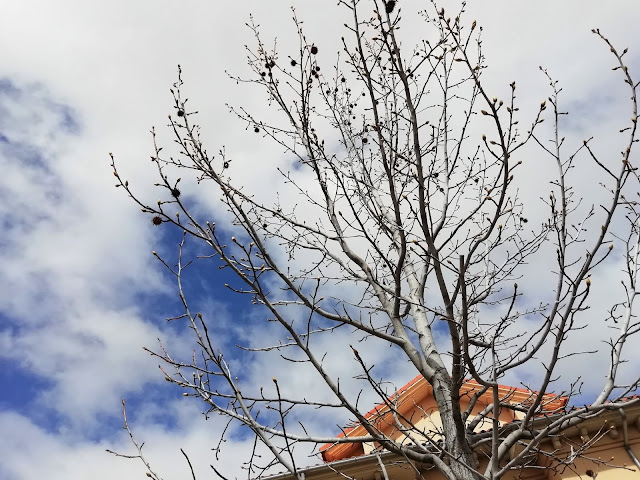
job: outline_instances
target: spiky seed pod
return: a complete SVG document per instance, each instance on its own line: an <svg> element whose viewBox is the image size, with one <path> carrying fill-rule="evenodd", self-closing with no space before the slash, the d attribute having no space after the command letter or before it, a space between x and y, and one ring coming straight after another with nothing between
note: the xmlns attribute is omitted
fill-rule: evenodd
<svg viewBox="0 0 640 480"><path fill-rule="evenodd" d="M180 109L178 109L177 113L178 117L183 117L185 114L184 110Z"/></svg>
<svg viewBox="0 0 640 480"><path fill-rule="evenodd" d="M315 55L318 53L318 49L317 46L313 45L310 49L310 53L314 55Z"/></svg>
<svg viewBox="0 0 640 480"><path fill-rule="evenodd" d="M152 218L152 224L156 226L158 226L162 224L163 222L163 218L157 215Z"/></svg>
<svg viewBox="0 0 640 480"><path fill-rule="evenodd" d="M182 192L179 189L175 188L172 189L171 190L171 195L176 199L180 197L181 193Z"/></svg>

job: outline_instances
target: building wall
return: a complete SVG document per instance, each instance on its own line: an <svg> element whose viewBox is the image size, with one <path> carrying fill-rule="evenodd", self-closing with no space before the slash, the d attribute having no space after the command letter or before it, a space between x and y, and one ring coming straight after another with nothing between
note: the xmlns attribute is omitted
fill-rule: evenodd
<svg viewBox="0 0 640 480"><path fill-rule="evenodd" d="M533 466L503 477L507 480L571 480L576 479L619 480L640 480L640 472L624 448L625 438L622 417L617 410L613 410L566 431L562 436L551 438L542 446L547 455L539 454ZM403 458L388 452L376 452L363 456L355 457L310 468L306 473L306 480L345 480L349 478L356 480L384 480L379 462L383 460L389 480L439 480L445 478L430 466L409 463ZM627 443L636 456L640 458L640 403L626 409L627 425ZM486 463L479 452L480 471L484 470ZM429 403L424 403L417 409L431 407ZM288 479L290 476L282 476L282 480Z"/></svg>
<svg viewBox="0 0 640 480"><path fill-rule="evenodd" d="M395 418L390 414L381 419L378 426L385 435L402 444L408 445L426 442L426 434L432 440L438 440L441 436L439 432L441 432L442 423L434 396L428 395L409 405L400 405L398 409L407 420L397 417L406 426L413 426L410 436L405 434L397 427ZM517 419L516 415L513 410L502 409L499 415L500 424L509 423ZM474 431L478 432L493 429L492 416L490 413L486 418L479 422ZM474 418L487 406L487 402L480 399L475 405L469 418ZM369 454L380 447L378 443L364 443L362 454ZM461 410L466 410L469 405L469 398L461 397Z"/></svg>

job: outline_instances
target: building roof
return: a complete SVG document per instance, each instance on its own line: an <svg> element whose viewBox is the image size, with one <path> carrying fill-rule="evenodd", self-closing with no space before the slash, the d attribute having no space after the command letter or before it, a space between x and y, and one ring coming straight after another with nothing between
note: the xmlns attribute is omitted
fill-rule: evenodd
<svg viewBox="0 0 640 480"><path fill-rule="evenodd" d="M388 397L386 402L377 405L364 415L367 420L380 424L385 421L386 417L392 415L390 405L394 403L394 410L401 414L406 414L426 397L433 395L433 388L422 375L418 375L392 395ZM321 446L319 450L325 463L363 455L362 443L328 443ZM538 392L523 388L499 385L499 396L505 401L512 404L519 404L525 406L532 403L536 397ZM565 408L568 402L568 397L554 394L545 394L541 406L543 415L556 413ZM465 396L469 398L481 390L482 386L474 380L469 380L464 382L460 390L460 397ZM343 430L336 438L364 436L368 434L365 427L360 423ZM480 394L480 399L492 404L492 392L488 391Z"/></svg>

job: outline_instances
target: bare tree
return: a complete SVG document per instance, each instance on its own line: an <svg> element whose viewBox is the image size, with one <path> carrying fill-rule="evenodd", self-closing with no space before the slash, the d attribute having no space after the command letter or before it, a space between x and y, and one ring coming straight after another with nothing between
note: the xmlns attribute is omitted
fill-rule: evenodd
<svg viewBox="0 0 640 480"><path fill-rule="evenodd" d="M112 163L117 182L156 224L170 225L184 233L178 263L157 257L176 278L184 312L179 315L193 332L198 351L190 365L174 359L166 349L153 353L165 363L166 378L203 400L209 411L249 427L272 454L270 461L251 456L248 475L253 478L277 463L302 480L304 475L293 452L299 443L374 442L408 460L431 464L449 479L496 479L524 466L543 441L608 409L620 408L623 397L636 388L638 380L622 385L618 380L626 340L639 329L633 313L639 271L638 173L630 155L637 136L637 88L620 52L597 30L593 31L610 49L630 98L631 116L621 124L622 152L598 156L589 138L568 154L560 130L560 87L549 77L551 95L531 118L521 120L513 81L508 98L496 98L486 91L480 27L463 17L464 9L451 16L434 4L423 17L431 37L411 49L400 45L401 9L393 3L376 0L341 0L352 16L344 52L329 77L318 63L318 47L306 39L294 12L300 43L297 53L289 57L266 47L253 23L257 46L248 50L253 77L241 80L264 90L283 123L269 124L244 109L231 109L264 141L273 141L297 159L291 171L281 171L284 188L291 188L305 203L298 205L265 202L232 179L226 154L211 155L200 140L198 124L183 95L181 74L173 89L175 114L169 121L180 154L165 157L153 131L155 164L166 199L152 205L136 195ZM276 378L273 393L243 390L211 330L226 328L190 310L182 274L191 261L182 259L185 242L196 241L201 254L236 275L228 290L249 297L266 321L278 323L284 335L280 344L245 347L247 356L276 350L293 362L304 362L330 391L334 400L314 399L311 391L285 397ZM327 369L316 339L330 335L370 341L397 349L432 386L442 423L441 430L425 436L409 418L393 415L403 441L389 437ZM566 345L589 306L592 272L608 263L614 244L622 246L626 270L619 276L627 298L611 307L610 365L602 389L588 407L548 411L548 398L577 395L581 383L563 380L563 392L552 394L562 359L597 348L595 344L575 352ZM544 209L547 220L535 225L527 219L517 190L523 146L542 149L556 173L539 205L526 205L529 211ZM323 437L300 429L289 420L298 409L320 408L332 419L340 409L366 428L366 436ZM195 175L202 185L216 185L232 220L221 226L192 209L180 190L176 170ZM530 401L516 406L499 395L499 380L529 362L540 362L545 372L530 385ZM578 198L569 173L579 157L599 168L603 203ZM542 262L555 254L554 281L543 298L523 292L516 282L532 272L531 262ZM370 364L353 347L352 354L371 390L393 411L392 387L373 375ZM467 378L480 384L468 409L461 409L460 389ZM469 413L478 396L490 392L494 402L476 417ZM520 421L502 425L494 411L519 409ZM489 462L481 469L474 451L483 444ZM492 423L487 433L473 433L479 418ZM525 447L514 459L508 453L517 443ZM436 341L436 330L447 332L448 342ZM543 425L534 422L542 413L549 418ZM545 118L554 126L542 130Z"/></svg>

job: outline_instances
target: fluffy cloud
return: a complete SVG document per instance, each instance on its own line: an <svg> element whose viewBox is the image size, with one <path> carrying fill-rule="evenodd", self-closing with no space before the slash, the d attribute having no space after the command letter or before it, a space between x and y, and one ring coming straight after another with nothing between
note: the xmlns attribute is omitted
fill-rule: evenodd
<svg viewBox="0 0 640 480"><path fill-rule="evenodd" d="M278 112L264 110L264 93L235 83L223 71L246 74L244 45L253 42L250 30L241 28L252 10L265 41L277 35L283 56L298 49L289 8L281 2L228 2L223 6L198 0L185 7L169 1L116 1L91 4L77 0L10 3L0 19L0 64L5 76L0 82L0 216L3 232L0 242L0 358L3 368L17 372L24 381L6 387L0 399L0 430L11 434L13 441L0 443L0 475L4 478L112 478L143 473L140 465L104 454L106 448L131 453L127 437L120 429L119 406L122 395L130 398L134 431L164 475L184 475L180 446L190 453L201 472L207 471L220 421L203 421L197 404L173 401L177 391L166 387L156 363L140 346L154 347L159 336L177 355L188 355L191 341L186 330L161 321L179 311L172 279L149 254L152 248L175 259L175 239L163 229L156 229L113 184L107 153L114 151L122 173L143 197L155 201L160 192L151 185L149 127L157 124L160 141L170 147L172 137L163 127L171 108L168 86L175 80L176 63L182 64L191 102L199 110L204 136L212 152L225 145L233 161L229 171L259 195L270 199L278 182L274 167L288 164L281 151L226 113L225 103L241 105L267 118ZM600 136L597 148L617 155L618 139L605 133L618 131L618 118L627 118L608 50L588 30L597 25L621 48L635 36L638 2L628 1L604 6L599 2L569 1L521 5L505 0L469 5L469 16L485 26L484 47L488 59L487 82L501 96L516 79L523 113L532 112L548 94L537 65L544 65L565 87L566 106L573 112L565 124L576 143L592 131ZM321 46L319 55L328 68L340 46L344 11L296 2L309 39ZM196 309L221 322L254 321L218 286L215 267L206 272L212 283L193 281ZM243 366L238 358L247 385L267 384L276 375L289 393L314 390L314 380L281 361L260 361ZM346 339L320 341L328 368L348 379L358 372ZM242 474L238 467L251 443L239 430L225 446L224 471ZM523 191L534 200L548 190L545 171L532 156ZM594 304L619 292L609 279L620 266L613 263L594 282ZM373 343L363 343L358 350L381 365L396 358L392 349L381 353ZM208 191L193 199L210 202L199 210L213 216L224 215L214 192ZM566 366L567 376L581 374L586 363L596 368L601 357L589 356ZM242 329L236 324L218 342L231 346ZM327 434L332 427L315 415L307 421ZM390 373L398 385L413 375L399 370ZM587 166L574 175L578 183L594 174ZM544 283L539 278L525 282L536 292ZM418 1L406 0L400 6L408 11L419 6ZM637 52L628 56L632 69L640 64ZM360 388L356 382L345 387L354 398ZM277 339L279 334L266 330L260 340ZM594 331L605 339L608 327L603 324ZM407 44L419 29L405 29ZM579 335L572 347L580 350ZM639 363L634 356L630 370Z"/></svg>

